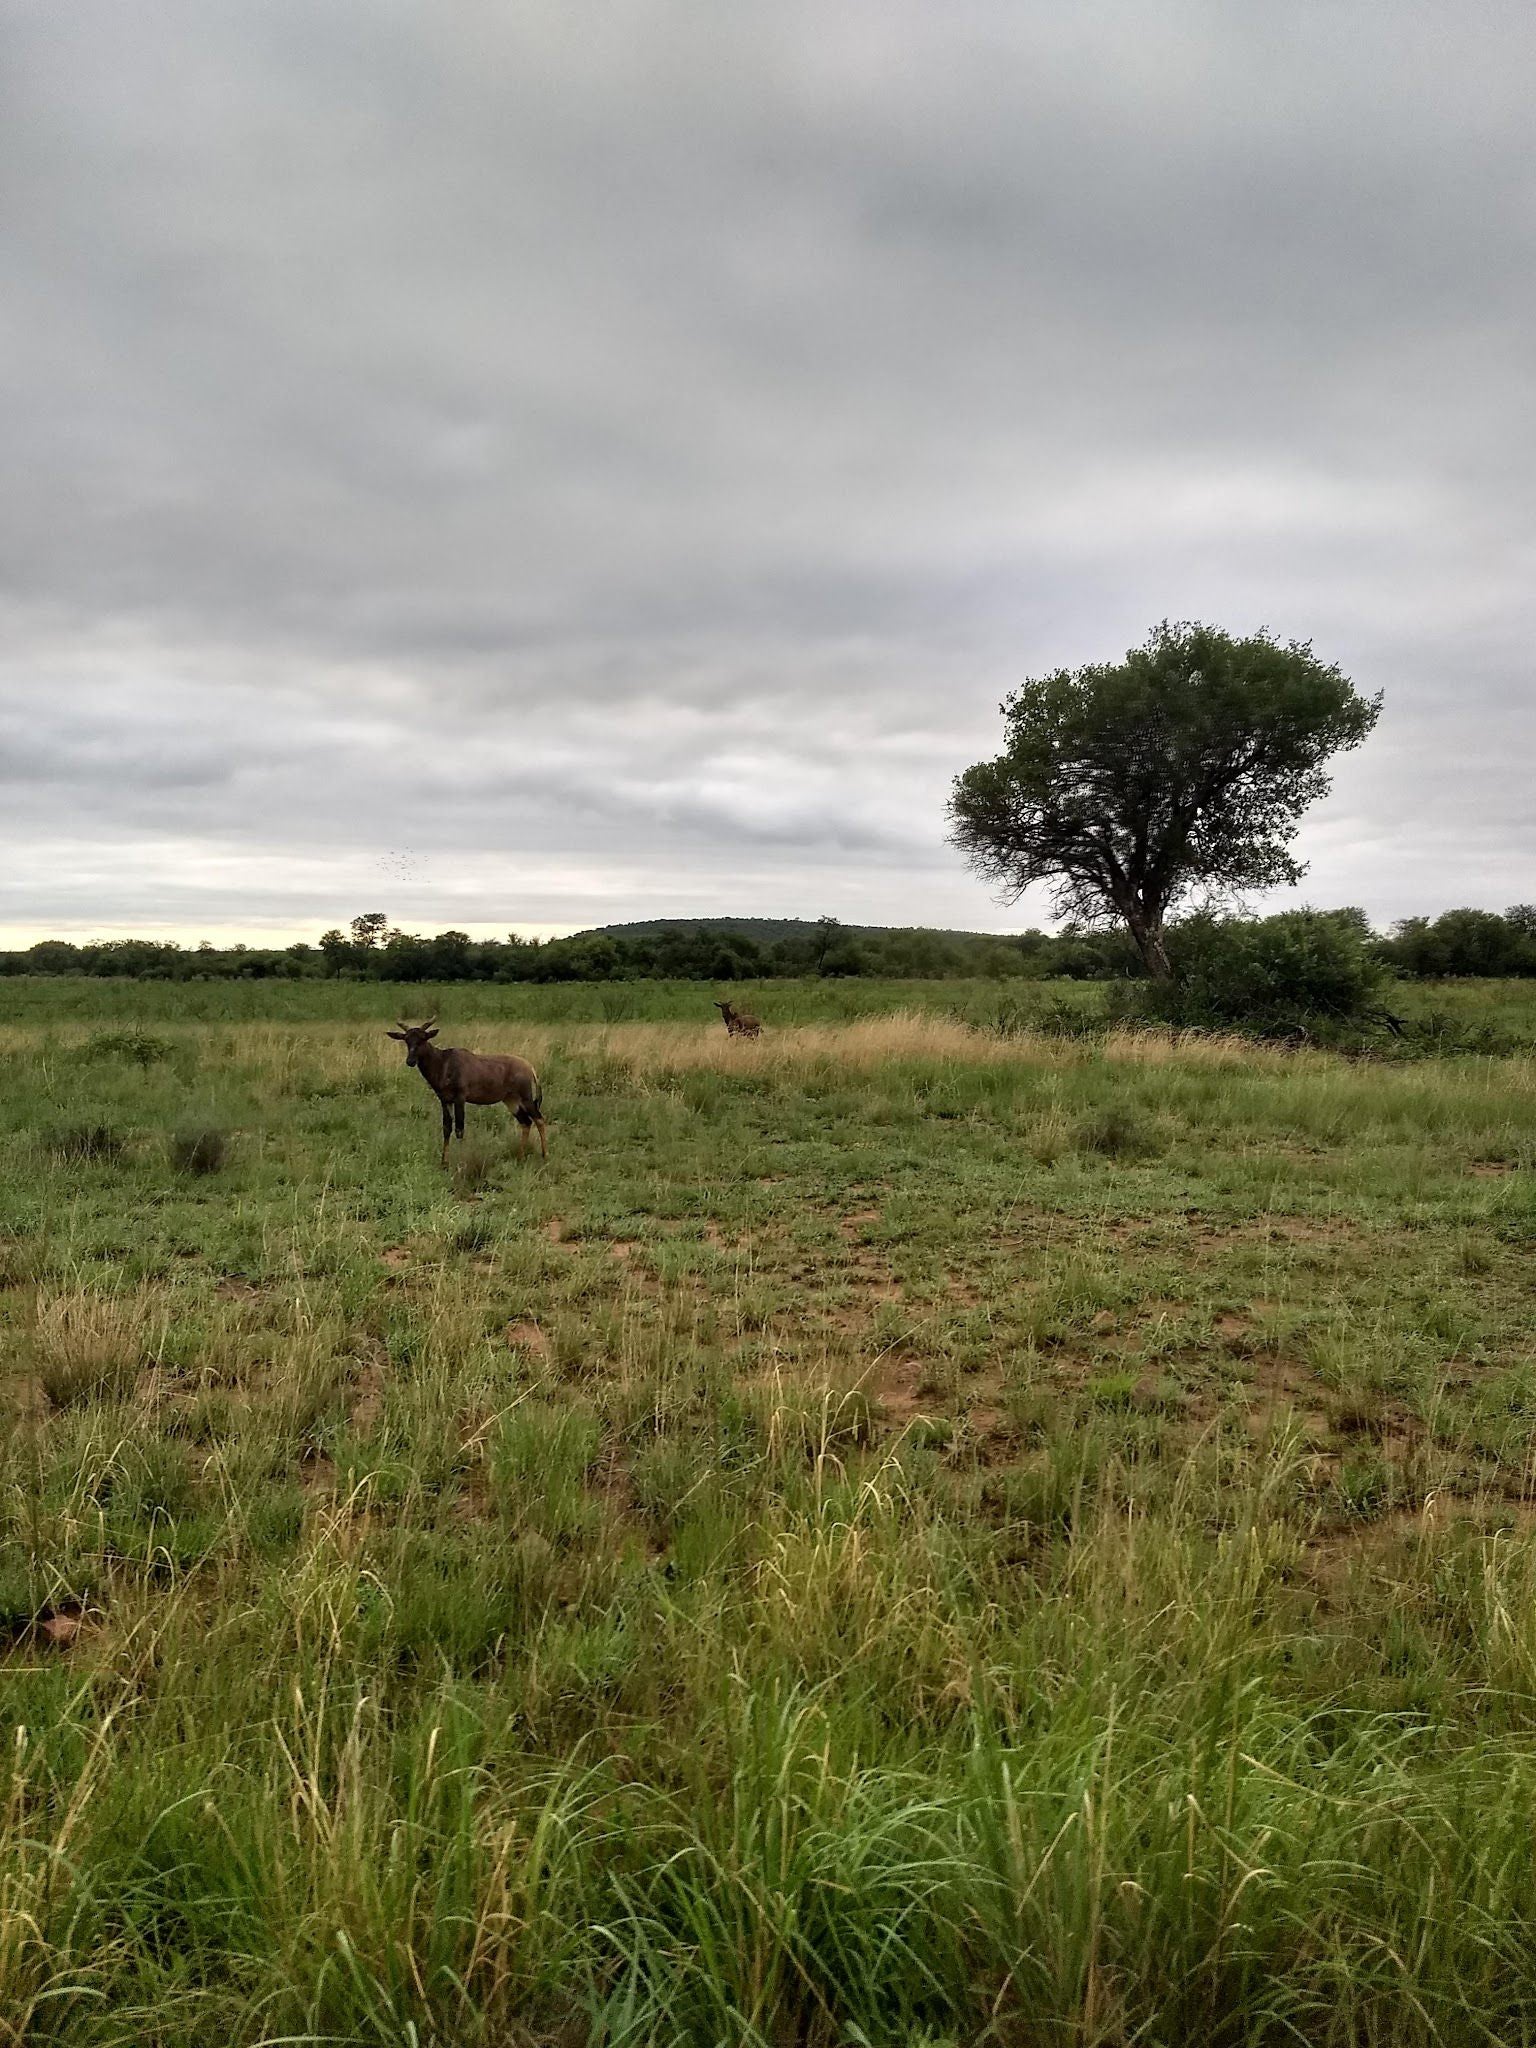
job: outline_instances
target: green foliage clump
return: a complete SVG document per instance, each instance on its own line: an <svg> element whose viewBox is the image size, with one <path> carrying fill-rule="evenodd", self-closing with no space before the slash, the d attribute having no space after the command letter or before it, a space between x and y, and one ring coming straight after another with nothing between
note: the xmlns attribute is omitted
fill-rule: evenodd
<svg viewBox="0 0 1536 2048"><path fill-rule="evenodd" d="M1467 908L1449 910L1434 919L1415 917L1398 921L1391 937L1378 943L1383 958L1398 971L1418 978L1519 977L1536 975L1536 905L1514 905L1501 915L1487 910Z"/></svg>
<svg viewBox="0 0 1536 2048"><path fill-rule="evenodd" d="M124 1028L97 1033L80 1048L86 1058L123 1059L144 1068L171 1059L174 1049L169 1040L138 1028Z"/></svg>
<svg viewBox="0 0 1536 2048"><path fill-rule="evenodd" d="M1297 881L1303 871L1291 851L1301 814L1330 787L1325 765L1335 753L1358 746L1377 723L1381 699L1363 699L1337 667L1317 660L1307 642L1282 644L1265 631L1242 639L1203 624L1165 622L1122 660L1027 680L1003 706L1007 744L1001 756L973 766L956 780L950 811L954 841L978 874L1016 898L1033 883L1052 884L1059 913L1089 924L1116 921L1128 931L1150 976L1165 980L1170 971L1163 931L1169 914L1203 890L1241 890Z"/></svg>
<svg viewBox="0 0 1536 2048"><path fill-rule="evenodd" d="M1385 977L1361 924L1348 914L1290 911L1259 920L1199 916L1182 922L1172 937L1171 952L1175 973L1171 983L1139 985L1134 996L1140 1013L1182 1028L1247 1029L1270 1035L1293 1033L1327 1036L1340 1027L1362 1025L1380 1004Z"/></svg>

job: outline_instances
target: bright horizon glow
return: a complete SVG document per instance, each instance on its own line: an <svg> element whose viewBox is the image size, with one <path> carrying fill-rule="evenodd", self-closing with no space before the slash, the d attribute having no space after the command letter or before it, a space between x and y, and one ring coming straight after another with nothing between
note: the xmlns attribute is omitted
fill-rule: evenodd
<svg viewBox="0 0 1536 2048"><path fill-rule="evenodd" d="M323 931L334 926L296 928L291 925L252 924L233 926L140 925L128 922L58 920L46 926L0 924L0 950L22 950L51 939L82 945L132 939L177 944L190 951L206 940L218 950L242 944L253 950L281 949L301 942L316 946ZM463 930L475 941L507 939L509 926L467 922L421 930L419 936L434 936L436 931L450 929ZM544 940L568 936L587 927L575 924L550 925L529 923L516 928L518 938ZM339 928L346 930L351 918L339 920Z"/></svg>

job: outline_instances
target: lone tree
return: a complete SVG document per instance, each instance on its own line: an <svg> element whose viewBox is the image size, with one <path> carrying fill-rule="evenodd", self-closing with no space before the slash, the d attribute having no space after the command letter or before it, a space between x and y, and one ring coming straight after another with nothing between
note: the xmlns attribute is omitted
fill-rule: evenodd
<svg viewBox="0 0 1536 2048"><path fill-rule="evenodd" d="M1057 913L1089 925L1123 919L1151 977L1171 977L1163 929L1169 913L1198 890L1211 896L1298 880L1304 869L1288 851L1304 809L1328 791L1328 757L1360 744L1378 720L1381 699L1361 697L1337 667L1316 660L1308 643L1278 643L1267 631L1241 640L1207 625L1165 622L1120 662L1055 673L1023 684L1001 707L1007 729L1006 751L957 777L950 806L952 842L966 853L973 870L1015 899L1032 883L1052 881Z"/></svg>

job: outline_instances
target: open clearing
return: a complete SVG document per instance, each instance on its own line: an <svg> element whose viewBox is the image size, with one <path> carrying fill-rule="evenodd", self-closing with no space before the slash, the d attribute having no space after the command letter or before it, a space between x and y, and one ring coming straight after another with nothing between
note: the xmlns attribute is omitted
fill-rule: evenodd
<svg viewBox="0 0 1536 2048"><path fill-rule="evenodd" d="M1514 1057L1375 1064L1229 1044L986 1035L937 1012L782 1025L751 1045L693 1021L578 1021L494 1022L495 992L454 991L443 1040L529 1055L544 1078L552 1157L518 1164L509 1119L471 1109L468 1146L439 1172L436 1104L374 1022L301 1011L308 990L240 991L241 1016L178 1022L175 990L133 1019L123 991L67 990L52 1013L35 983L0 1028L0 1344L4 1344L0 1575L0 2042L715 2043L1512 2043L1536 2040L1536 1468L1536 1060Z"/></svg>

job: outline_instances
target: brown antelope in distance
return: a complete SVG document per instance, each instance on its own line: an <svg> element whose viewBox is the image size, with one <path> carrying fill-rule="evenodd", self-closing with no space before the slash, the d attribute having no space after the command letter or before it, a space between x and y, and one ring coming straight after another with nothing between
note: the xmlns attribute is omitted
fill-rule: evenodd
<svg viewBox="0 0 1536 2048"><path fill-rule="evenodd" d="M759 1037L761 1032L761 1022L755 1015L736 1009L729 1001L716 1001L714 1007L720 1010L729 1036Z"/></svg>
<svg viewBox="0 0 1536 2048"><path fill-rule="evenodd" d="M442 1104L443 1166L448 1164L450 1138L455 1131L462 1144L465 1135L465 1104L480 1106L506 1104L520 1127L519 1159L525 1154L530 1129L536 1131L542 1157L547 1158L546 1130L540 1085L534 1068L521 1057L478 1054L461 1048L443 1048L431 1043L437 1036L436 1018L415 1027L403 1023L385 1035L406 1045L406 1066L418 1068Z"/></svg>

